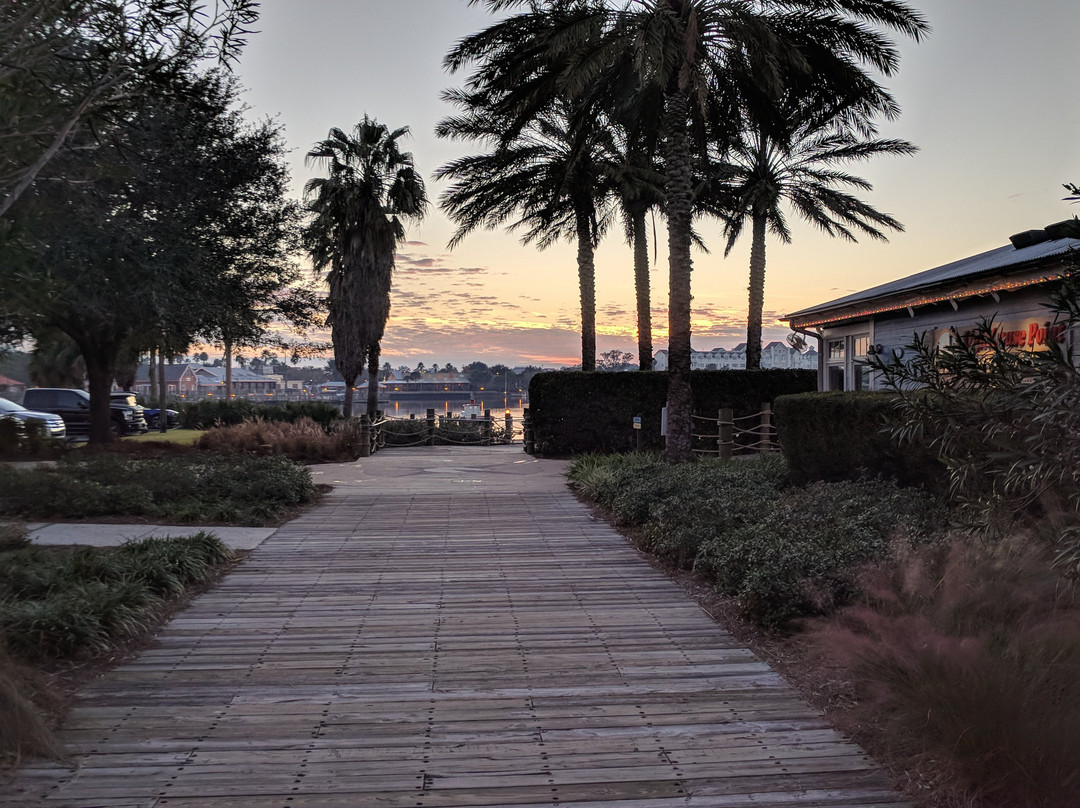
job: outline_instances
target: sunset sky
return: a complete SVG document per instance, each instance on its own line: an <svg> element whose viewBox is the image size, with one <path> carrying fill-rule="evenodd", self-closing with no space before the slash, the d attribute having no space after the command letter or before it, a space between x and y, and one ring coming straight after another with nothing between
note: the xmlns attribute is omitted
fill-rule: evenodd
<svg viewBox="0 0 1080 808"><path fill-rule="evenodd" d="M885 243L836 241L795 220L793 244L768 243L765 339L782 339L788 332L777 316L1008 243L1008 236L1080 213L1062 200L1064 182L1080 182L1078 80L1074 57L1080 22L1076 0L914 0L934 30L923 43L900 42L902 61L898 77L886 81L903 108L899 120L882 125L882 135L909 139L921 149L915 157L881 159L852 169L875 185L867 200L902 221L907 229ZM283 125L290 148L296 197L314 170L304 167L304 154L334 126L348 130L366 113L391 127L410 126L413 138L407 143L435 201L444 189L430 178L437 167L476 148L434 137L435 122L454 111L438 97L443 89L461 84L465 75L447 75L440 63L453 42L491 23L489 15L463 0L262 0L262 18L237 68L253 117L273 116ZM481 360L490 363L560 365L580 362L579 310L574 246L562 244L541 252L505 232L476 232L451 252L446 246L455 228L434 205L422 225L412 228L397 260L391 318L383 344L384 359L396 366ZM745 240L725 260L718 226L705 220L696 225L712 252L695 254L693 348L731 347L744 340L749 247ZM616 228L597 253L598 349L636 352L631 253ZM653 270L654 348L666 348L667 288L665 224L657 218L660 264Z"/></svg>

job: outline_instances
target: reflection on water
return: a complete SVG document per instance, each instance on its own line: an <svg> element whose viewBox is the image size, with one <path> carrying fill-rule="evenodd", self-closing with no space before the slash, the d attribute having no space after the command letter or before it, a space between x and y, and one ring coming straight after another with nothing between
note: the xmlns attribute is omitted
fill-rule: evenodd
<svg viewBox="0 0 1080 808"><path fill-rule="evenodd" d="M434 409L436 416L451 412L455 417L460 414L467 401L457 401L415 399L406 401L380 402L380 407L389 418L408 418L414 415L418 418L424 418L429 408ZM506 397L505 402L502 395L493 398L481 394L474 402L480 405L481 411L490 410L493 417L502 418L508 408L515 422L523 417L523 409L528 406L524 398L519 396Z"/></svg>

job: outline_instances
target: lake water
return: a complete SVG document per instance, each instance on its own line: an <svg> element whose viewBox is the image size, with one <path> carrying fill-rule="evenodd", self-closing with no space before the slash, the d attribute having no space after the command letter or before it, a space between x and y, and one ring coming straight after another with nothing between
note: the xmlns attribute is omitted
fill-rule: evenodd
<svg viewBox="0 0 1080 808"><path fill-rule="evenodd" d="M421 419L426 416L427 409L433 408L437 416L444 415L449 411L455 414L460 413L467 401L438 399L413 399L404 401L379 402L387 418L409 418L412 414ZM503 417L507 408L517 423L523 416L523 409L528 406L527 401L522 397L517 396L507 397L504 404L504 397L500 394L494 397L481 394L474 399L480 405L482 410L491 410L492 416L498 419Z"/></svg>

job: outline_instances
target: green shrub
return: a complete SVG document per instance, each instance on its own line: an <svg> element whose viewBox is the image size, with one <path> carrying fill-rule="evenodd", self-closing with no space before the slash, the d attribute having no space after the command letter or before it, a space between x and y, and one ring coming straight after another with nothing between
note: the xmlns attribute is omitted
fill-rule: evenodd
<svg viewBox="0 0 1080 808"><path fill-rule="evenodd" d="M641 440L644 450L663 449L660 427L661 410L666 405L667 374L659 372L605 373L553 372L537 374L529 384L530 412L536 454L552 456L595 452L606 453L627 451L637 447L638 431L633 429L633 417L642 416ZM694 371L691 376L695 415L716 419L721 408L731 408L738 418L759 412L763 403L771 403L777 396L811 390L816 387L816 375L813 371L791 370L760 370L756 371Z"/></svg>
<svg viewBox="0 0 1080 808"><path fill-rule="evenodd" d="M31 660L76 657L104 652L119 640L140 633L154 620L154 611L163 598L180 594L188 587L208 579L217 567L233 558L231 552L213 535L204 532L189 538L148 539L109 549L80 548L73 552L59 552L48 548L32 547L0 554L0 643L13 653Z"/></svg>
<svg viewBox="0 0 1080 808"><path fill-rule="evenodd" d="M720 592L736 599L742 613L761 625L780 629L796 618L829 612L847 603L858 590L854 578L861 565L883 558L896 540L923 541L943 522L944 511L887 481L844 481L789 488L771 502L763 498L758 501L761 510L733 529L715 528L701 545L694 567L717 585Z"/></svg>
<svg viewBox="0 0 1080 808"><path fill-rule="evenodd" d="M0 466L0 514L25 518L113 516L163 518L179 522L218 521L243 524L264 524L278 519L288 509L311 501L315 491L309 470L284 457L228 456L205 453L171 456L133 458L112 454L69 455L54 467L23 470Z"/></svg>
<svg viewBox="0 0 1080 808"><path fill-rule="evenodd" d="M939 490L944 489L945 467L928 448L921 444L902 446L892 434L901 417L896 397L890 393L844 392L790 394L778 397L774 404L779 440L794 477L798 481L858 479L863 476L885 476L907 485L921 485Z"/></svg>
<svg viewBox="0 0 1080 808"><path fill-rule="evenodd" d="M882 557L896 539L927 541L945 519L940 498L927 494L916 497L890 481L820 482L804 487L792 484L783 458L767 456L751 460L713 460L670 466L655 455L581 456L568 467L568 476L581 494L610 509L616 521L634 528L633 536L639 547L677 565L698 571L724 594L734 599L744 615L766 628L785 628L794 618L828 612L848 601L857 591L853 578L860 565Z"/></svg>
<svg viewBox="0 0 1080 808"><path fill-rule="evenodd" d="M336 421L340 421L342 417L337 405L325 402L288 402L258 403L245 399L207 399L186 404L180 413L180 426L190 429L207 429L217 426L234 426L244 422L257 420L293 423L305 418L316 422L327 432Z"/></svg>

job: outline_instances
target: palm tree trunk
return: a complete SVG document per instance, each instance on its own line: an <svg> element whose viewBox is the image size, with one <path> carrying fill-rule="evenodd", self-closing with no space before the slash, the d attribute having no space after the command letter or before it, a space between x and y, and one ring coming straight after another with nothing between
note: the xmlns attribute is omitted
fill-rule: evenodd
<svg viewBox="0 0 1080 808"><path fill-rule="evenodd" d="M378 399L379 387L378 382L379 362L381 350L381 345L376 343L369 348L368 363L368 380L369 384L367 400L367 413L372 423L376 420L378 408Z"/></svg>
<svg viewBox="0 0 1080 808"><path fill-rule="evenodd" d="M351 418L352 416L354 395L353 383L347 380L346 379L344 390L344 395L342 407L343 418Z"/></svg>
<svg viewBox="0 0 1080 808"><path fill-rule="evenodd" d="M578 204L576 212L576 220L578 251L578 268L581 308L582 370L586 372L595 371L596 361L596 331L595 312L596 306L594 254L591 210L587 205Z"/></svg>
<svg viewBox="0 0 1080 808"><path fill-rule="evenodd" d="M635 291L636 296L639 370L646 371L652 370L653 364L652 354L651 311L651 302L646 214L644 210L633 214L632 219L634 254Z"/></svg>
<svg viewBox="0 0 1080 808"><path fill-rule="evenodd" d="M231 398L233 383L233 346L231 340L225 339L224 344L225 385L224 395L227 401Z"/></svg>
<svg viewBox="0 0 1080 808"><path fill-rule="evenodd" d="M667 199L669 256L669 363L668 376L666 458L674 463L694 460L691 441L692 425L692 397L690 381L691 358L691 262L692 189L693 173L690 146L687 135L688 99L684 90L674 90L667 95L665 106L666 137L664 142L665 160L668 167L666 190Z"/></svg>
<svg viewBox="0 0 1080 808"><path fill-rule="evenodd" d="M155 371L157 354L155 348L150 348L148 358L148 364L149 400L156 400L157 396L157 379Z"/></svg>
<svg viewBox="0 0 1080 808"><path fill-rule="evenodd" d="M766 218L764 214L755 212L752 219L752 244L750 262L749 297L747 328L746 369L759 369L761 365L763 304L766 262Z"/></svg>

